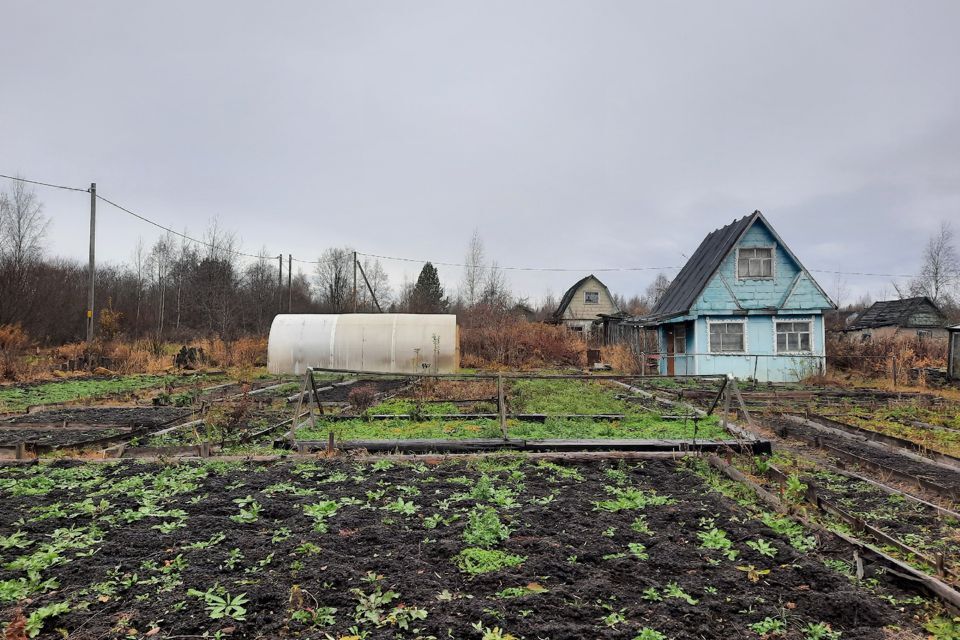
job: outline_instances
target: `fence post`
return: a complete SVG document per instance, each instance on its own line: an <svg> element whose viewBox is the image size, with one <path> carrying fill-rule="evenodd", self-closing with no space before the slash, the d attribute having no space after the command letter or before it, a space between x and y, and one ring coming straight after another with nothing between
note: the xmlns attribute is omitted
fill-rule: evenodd
<svg viewBox="0 0 960 640"><path fill-rule="evenodd" d="M508 436L506 416L505 394L503 384L503 375L498 373L497 380L498 407L500 427L505 441L509 439Z"/></svg>
<svg viewBox="0 0 960 640"><path fill-rule="evenodd" d="M892 357L892 370L893 388L896 389L898 383L897 364L897 358L895 354Z"/></svg>

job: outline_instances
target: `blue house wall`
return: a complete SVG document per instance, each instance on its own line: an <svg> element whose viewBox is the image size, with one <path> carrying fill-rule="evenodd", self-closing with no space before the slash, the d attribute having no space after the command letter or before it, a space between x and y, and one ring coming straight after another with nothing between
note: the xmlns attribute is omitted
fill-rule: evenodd
<svg viewBox="0 0 960 640"><path fill-rule="evenodd" d="M754 378L763 381L786 382L799 380L810 374L823 371L825 367L825 337L822 309L833 308L832 303L760 218L743 235L712 275L686 315L670 319L659 325L661 353L666 353L667 326L682 323L687 327L686 354L672 357L675 375L729 374L742 379ZM792 320L811 320L811 348L809 352L792 354L777 353L776 346L775 320ZM737 279L737 248L775 247L773 279ZM746 342L744 353L711 353L708 340L710 322L723 320L744 322ZM667 357L661 360L660 372L667 375Z"/></svg>

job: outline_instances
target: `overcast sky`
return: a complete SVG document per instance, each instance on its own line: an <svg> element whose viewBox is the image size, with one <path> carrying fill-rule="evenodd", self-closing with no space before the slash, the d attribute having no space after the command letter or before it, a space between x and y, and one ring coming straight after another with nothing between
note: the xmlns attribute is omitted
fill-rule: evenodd
<svg viewBox="0 0 960 640"><path fill-rule="evenodd" d="M583 273L510 272L513 290L537 300L547 293L558 295L591 268L681 266L707 232L759 208L809 269L915 274L923 244L942 219L960 220L960 1L814 2L520 2L132 2L44 2L3 0L0 51L0 172L83 187L95 180L102 195L165 224L200 235L213 215L238 235L244 249L315 259L327 245L348 245L372 254L462 262L471 231L479 228L490 256L506 266L585 268ZM84 194L37 189L51 220L50 252L83 259L87 251L88 200ZM99 209L98 255L111 263L127 260L139 235L152 244L157 230L103 205ZM656 272L598 273L616 293L641 293ZM842 277L850 294L891 292L889 278ZM416 275L420 265L386 262L393 284ZM440 269L448 290L461 278L457 268ZM835 275L814 273L828 292L836 292Z"/></svg>

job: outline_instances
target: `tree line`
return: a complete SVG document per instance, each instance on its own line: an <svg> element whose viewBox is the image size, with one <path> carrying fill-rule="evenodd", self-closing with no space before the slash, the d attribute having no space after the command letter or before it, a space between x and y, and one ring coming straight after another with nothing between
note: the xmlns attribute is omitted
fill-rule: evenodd
<svg viewBox="0 0 960 640"><path fill-rule="evenodd" d="M434 265L425 263L416 280L391 283L379 259L361 255L357 268L356 302L354 298L354 251L351 247L327 248L306 272L299 266L291 277L288 264L262 251L255 259L240 258L236 237L212 221L198 244L175 234L164 235L148 246L139 241L124 264L98 265L96 272L97 332L103 338L123 337L186 341L195 336L218 336L227 340L248 334L265 335L276 313L335 313L357 311L373 312L456 313L462 326L468 327L515 318L538 321L551 320L559 302L550 294L537 305L513 294L503 269L493 260L489 260L479 231L474 231L467 245L461 279L452 287L444 286ZM34 341L51 346L84 339L88 273L86 263L47 255L45 242L49 221L35 192L22 182L14 182L0 194L0 325L20 325ZM928 295L948 310L956 311L960 281L960 266L952 227L945 222L924 248L920 276L896 289L898 295ZM670 279L661 272L640 296L613 295L622 312L632 315L647 314L670 285Z"/></svg>

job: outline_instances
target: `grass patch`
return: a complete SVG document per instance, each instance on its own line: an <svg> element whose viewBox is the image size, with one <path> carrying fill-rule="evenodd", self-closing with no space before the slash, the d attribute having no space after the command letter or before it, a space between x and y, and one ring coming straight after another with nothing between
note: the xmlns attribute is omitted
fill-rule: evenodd
<svg viewBox="0 0 960 640"><path fill-rule="evenodd" d="M420 421L403 419L368 420L358 419L343 421L328 421L318 420L316 429L302 428L296 433L299 440L323 440L331 430L339 440L441 439L502 438L499 421L492 419L451 420L425 419ZM544 422L520 421L508 420L508 433L511 438L536 440L549 439L693 439L695 424L691 421L663 421L655 413L641 416L631 416L623 420L601 421L582 419L549 418ZM715 417L699 422L696 434L698 440L728 439L729 435L724 431Z"/></svg>
<svg viewBox="0 0 960 640"><path fill-rule="evenodd" d="M497 550L490 550L474 547L468 547L455 556L454 561L457 567L462 571L470 575L478 575L493 572L504 568L520 566L527 558L523 556L515 555Z"/></svg>
<svg viewBox="0 0 960 640"><path fill-rule="evenodd" d="M65 403L85 399L94 399L156 387L160 387L171 382L184 381L184 379L173 376L131 375L112 378L106 378L67 380L34 385L27 387L15 387L0 389L0 412L24 411L31 406Z"/></svg>

